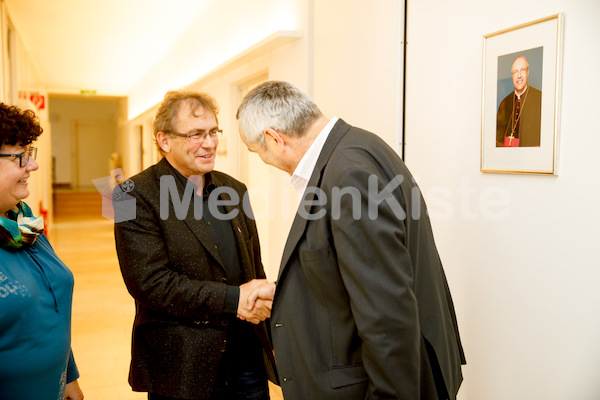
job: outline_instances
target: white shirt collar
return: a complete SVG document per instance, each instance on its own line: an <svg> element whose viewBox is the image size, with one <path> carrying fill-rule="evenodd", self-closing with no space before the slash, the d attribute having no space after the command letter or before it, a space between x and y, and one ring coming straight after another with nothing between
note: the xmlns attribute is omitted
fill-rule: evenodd
<svg viewBox="0 0 600 400"><path fill-rule="evenodd" d="M334 116L321 131L302 158L292 176L290 181L300 197L306 189L309 180L313 172L324 145L333 127L339 118Z"/></svg>
<svg viewBox="0 0 600 400"><path fill-rule="evenodd" d="M521 94L522 95L517 94L516 91L516 89L514 92L517 97L518 98L520 99L523 94L527 91L528 87L527 85L525 89Z"/></svg>

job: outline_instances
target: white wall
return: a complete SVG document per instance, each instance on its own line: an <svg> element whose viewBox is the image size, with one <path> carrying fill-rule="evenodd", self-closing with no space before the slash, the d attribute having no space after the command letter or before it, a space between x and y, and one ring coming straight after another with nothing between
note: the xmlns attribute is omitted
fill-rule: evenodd
<svg viewBox="0 0 600 400"><path fill-rule="evenodd" d="M459 0L454 2L421 0L409 3L407 71L407 163L418 179L431 208L438 247L451 285L468 362L460 398L466 400L542 399L547 400L597 400L600 396L600 292L597 288L600 277L600 264L595 250L600 237L595 226L600 219L598 178L600 138L596 118L600 103L598 98L600 51L596 38L600 37L600 3L596 0L524 0L512 5L498 1ZM565 12L560 161L558 176L479 173L480 151L483 35L558 13Z"/></svg>

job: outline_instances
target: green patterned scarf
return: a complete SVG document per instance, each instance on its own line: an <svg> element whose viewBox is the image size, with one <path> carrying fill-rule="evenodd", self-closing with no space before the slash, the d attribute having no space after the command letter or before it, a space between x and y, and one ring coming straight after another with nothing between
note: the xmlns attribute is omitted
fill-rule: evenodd
<svg viewBox="0 0 600 400"><path fill-rule="evenodd" d="M18 249L33 245L38 235L44 232L44 221L42 217L36 218L27 204L22 201L7 212L8 218L4 217L0 217L0 247L7 249Z"/></svg>

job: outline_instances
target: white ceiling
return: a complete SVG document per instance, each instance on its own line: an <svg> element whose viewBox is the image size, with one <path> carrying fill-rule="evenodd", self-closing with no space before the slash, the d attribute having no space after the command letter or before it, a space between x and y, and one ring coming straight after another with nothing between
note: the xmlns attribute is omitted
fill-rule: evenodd
<svg viewBox="0 0 600 400"><path fill-rule="evenodd" d="M56 93L78 93L82 90L96 90L98 95L125 95L166 52L186 28L192 23L210 0L5 0L11 19L49 92Z"/></svg>

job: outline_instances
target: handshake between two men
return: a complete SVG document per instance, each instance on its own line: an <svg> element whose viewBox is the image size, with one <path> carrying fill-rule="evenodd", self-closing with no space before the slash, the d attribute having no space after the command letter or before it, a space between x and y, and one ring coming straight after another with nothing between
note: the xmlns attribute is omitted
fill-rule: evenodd
<svg viewBox="0 0 600 400"><path fill-rule="evenodd" d="M275 283L269 282L265 279L254 279L240 286L240 294L237 313L237 317L243 320L256 324L270 317L275 290Z"/></svg>

